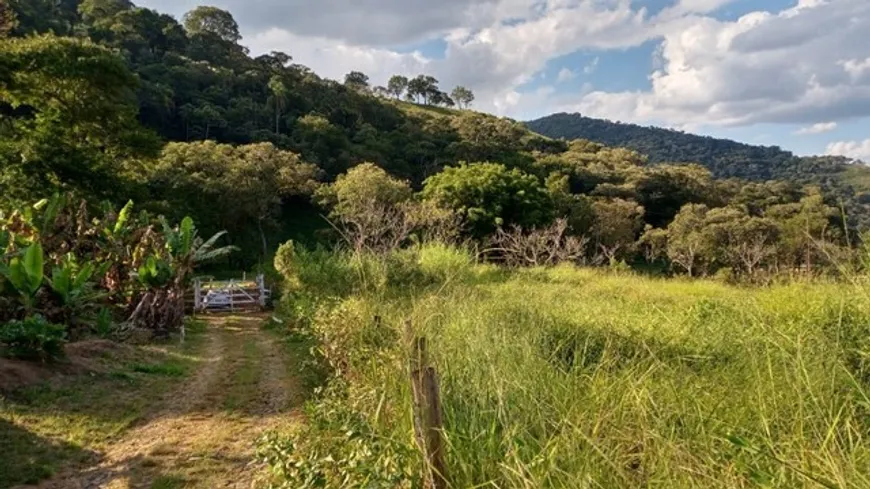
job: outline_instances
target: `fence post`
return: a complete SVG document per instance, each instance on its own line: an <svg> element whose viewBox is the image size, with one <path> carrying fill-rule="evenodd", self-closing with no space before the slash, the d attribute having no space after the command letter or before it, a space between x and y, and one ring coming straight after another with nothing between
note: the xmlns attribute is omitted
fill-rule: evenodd
<svg viewBox="0 0 870 489"><path fill-rule="evenodd" d="M261 308L265 308L266 304L266 299L264 277L262 273L257 276L257 282L259 293L259 304Z"/></svg>
<svg viewBox="0 0 870 489"><path fill-rule="evenodd" d="M201 296L201 282L198 277L194 282L194 316L201 308L202 297Z"/></svg>
<svg viewBox="0 0 870 489"><path fill-rule="evenodd" d="M231 312L234 312L234 281L235 280L231 279L227 290L229 291L229 296L230 308Z"/></svg>
<svg viewBox="0 0 870 489"><path fill-rule="evenodd" d="M415 433L419 447L423 453L426 464L426 486L432 489L446 489L448 485L447 465L445 458L446 444L443 438L443 418L438 381L435 369L429 362L427 348L427 342L425 337L414 337L410 371L413 397ZM406 331L410 332L410 324L406 324Z"/></svg>

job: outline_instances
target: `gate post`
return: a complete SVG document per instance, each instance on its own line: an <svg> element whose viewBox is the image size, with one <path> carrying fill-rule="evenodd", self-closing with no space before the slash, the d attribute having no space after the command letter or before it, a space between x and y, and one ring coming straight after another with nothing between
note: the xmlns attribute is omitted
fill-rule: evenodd
<svg viewBox="0 0 870 489"><path fill-rule="evenodd" d="M201 282L198 277L194 282L194 313L198 312L201 308L202 299L201 294Z"/></svg>
<svg viewBox="0 0 870 489"><path fill-rule="evenodd" d="M266 304L266 297L264 279L264 274L259 274L256 279L258 288L259 296L258 295L259 304L261 308L265 308Z"/></svg>

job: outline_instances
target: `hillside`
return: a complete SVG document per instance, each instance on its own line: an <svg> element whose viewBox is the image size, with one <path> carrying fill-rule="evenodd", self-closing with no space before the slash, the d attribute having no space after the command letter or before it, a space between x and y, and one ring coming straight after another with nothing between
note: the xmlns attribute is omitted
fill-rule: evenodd
<svg viewBox="0 0 870 489"><path fill-rule="evenodd" d="M852 164L847 158L826 156L799 157L776 146L759 146L650 126L643 126L587 117L578 114L558 113L532 121L526 122L526 126L537 133L553 138L570 140L580 138L596 141L609 146L625 147L648 156L650 163L699 163L706 167L718 178L738 178L755 181L778 180L789 181L804 185L819 185L856 208L870 198L870 168Z"/></svg>

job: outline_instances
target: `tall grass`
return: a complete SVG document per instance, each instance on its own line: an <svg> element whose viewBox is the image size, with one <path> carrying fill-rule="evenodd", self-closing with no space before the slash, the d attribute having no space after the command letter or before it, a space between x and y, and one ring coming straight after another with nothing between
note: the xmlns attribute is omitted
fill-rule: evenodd
<svg viewBox="0 0 870 489"><path fill-rule="evenodd" d="M865 294L850 285L831 282L799 283L763 288L738 288L708 281L665 280L568 267L507 272L475 264L461 250L428 247L386 260L323 256L364 277L312 310L307 323L322 342L324 357L337 368L336 388L308 409L313 421L273 463L311 474L330 487L415 487L419 458L414 449L406 349L400 330L409 319L417 334L427 335L441 381L451 483L454 487L599 488L870 487L870 343L870 312ZM348 428L360 435L352 439L367 450L365 458L344 450L329 463L313 464L310 453L329 453L332 434ZM299 290L322 291L313 283ZM298 479L285 487L299 487Z"/></svg>

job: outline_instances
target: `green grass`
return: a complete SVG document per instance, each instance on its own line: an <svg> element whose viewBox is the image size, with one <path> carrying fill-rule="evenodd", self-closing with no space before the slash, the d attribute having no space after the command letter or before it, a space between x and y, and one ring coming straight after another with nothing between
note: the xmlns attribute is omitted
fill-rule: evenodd
<svg viewBox="0 0 870 489"><path fill-rule="evenodd" d="M242 357L231 374L230 385L224 401L224 408L228 411L237 410L251 404L257 394L258 388L257 383L261 373L261 363L256 360L260 353L254 337L248 336L245 340L242 350Z"/></svg>
<svg viewBox="0 0 870 489"><path fill-rule="evenodd" d="M132 354L136 359L110 357L105 359L106 365L117 364L116 368L46 384L25 388L6 396L0 396L0 465L0 489L23 483L34 483L50 476L62 467L92 459L97 451L110 440L123 432L144 415L159 397L191 371L197 360L194 354L199 346L201 327L188 327L188 337L183 347L174 344L160 345L159 349L142 347Z"/></svg>
<svg viewBox="0 0 870 489"><path fill-rule="evenodd" d="M331 420L303 434L294 456L304 458L305 447L322 445L331 433L350 424L359 432L372 431L366 446L376 454L364 472L351 457L330 467L307 465L305 470L369 478L372 466L387 467L398 447L414 449L406 348L402 338L403 323L409 319L416 334L428 337L441 385L452 487L527 488L601 488L870 487L870 310L865 293L853 285L833 282L799 283L763 288L739 288L710 281L668 280L569 267L508 273L481 266L467 266L456 283L415 288L403 282L383 290L370 289L322 303L310 318L327 360L342 367L345 388L336 397L313 408L312 414ZM434 262L455 263L444 251L436 253Z"/></svg>

